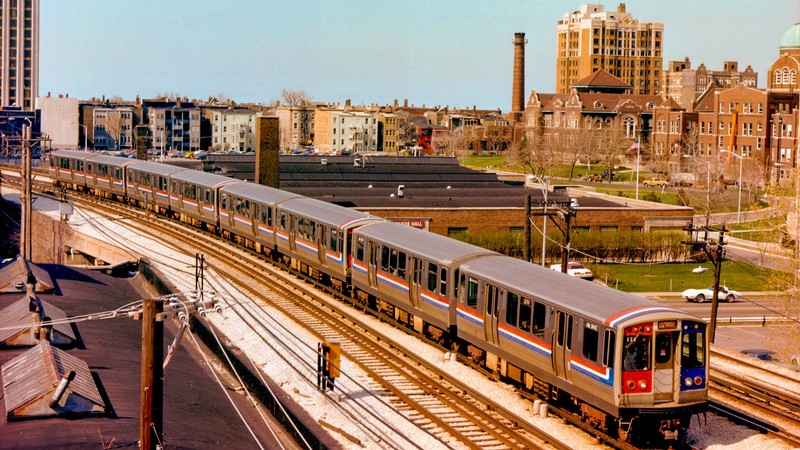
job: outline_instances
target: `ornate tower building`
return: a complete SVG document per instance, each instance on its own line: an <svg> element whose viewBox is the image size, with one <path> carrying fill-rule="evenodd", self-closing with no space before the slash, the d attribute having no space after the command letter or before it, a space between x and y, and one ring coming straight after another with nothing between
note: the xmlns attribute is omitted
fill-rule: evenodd
<svg viewBox="0 0 800 450"><path fill-rule="evenodd" d="M556 78L556 93L561 94L568 93L573 83L603 69L632 86L632 93L641 95L660 94L663 65L662 47L663 39L663 23L649 22L640 22L627 13L625 4L621 2L616 11L606 12L602 4L582 4L580 10L566 14L558 23Z"/></svg>

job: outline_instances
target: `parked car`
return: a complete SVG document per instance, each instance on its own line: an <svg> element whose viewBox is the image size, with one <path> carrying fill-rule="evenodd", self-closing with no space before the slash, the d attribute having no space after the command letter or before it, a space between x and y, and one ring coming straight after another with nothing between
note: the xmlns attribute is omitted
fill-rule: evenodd
<svg viewBox="0 0 800 450"><path fill-rule="evenodd" d="M653 179L643 181L643 185L645 186L652 187L664 187L669 185L668 181L663 179L655 178Z"/></svg>
<svg viewBox="0 0 800 450"><path fill-rule="evenodd" d="M594 277L592 271L587 268L582 264L577 262L568 262L567 267L567 274L572 276L590 280ZM561 272L561 264L554 264L549 267L553 270Z"/></svg>
<svg viewBox="0 0 800 450"><path fill-rule="evenodd" d="M772 361L776 359L777 352L772 350L764 349L747 349L741 351L741 353L758 359L764 361Z"/></svg>
<svg viewBox="0 0 800 450"><path fill-rule="evenodd" d="M682 297L689 301L694 301L700 303L702 303L709 299L713 299L714 286L703 289L688 289L682 292ZM732 302L743 297L740 292L721 286L720 285L718 298L722 300L723 299L728 302Z"/></svg>

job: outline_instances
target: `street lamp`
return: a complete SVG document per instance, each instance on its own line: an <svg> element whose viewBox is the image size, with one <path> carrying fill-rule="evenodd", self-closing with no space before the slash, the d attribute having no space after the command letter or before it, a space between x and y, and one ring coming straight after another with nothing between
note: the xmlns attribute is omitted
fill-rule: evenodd
<svg viewBox="0 0 800 450"><path fill-rule="evenodd" d="M741 207L742 185L742 164L744 157L743 155L739 155L733 152L728 150L723 149L719 151L722 153L728 153L733 156L739 159L739 181L738 198L737 219L737 223L741 223Z"/></svg>
<svg viewBox="0 0 800 450"><path fill-rule="evenodd" d="M70 122L70 124L76 124L79 126L84 128L84 148L83 146L84 151L88 151L88 128L84 125L78 122Z"/></svg>

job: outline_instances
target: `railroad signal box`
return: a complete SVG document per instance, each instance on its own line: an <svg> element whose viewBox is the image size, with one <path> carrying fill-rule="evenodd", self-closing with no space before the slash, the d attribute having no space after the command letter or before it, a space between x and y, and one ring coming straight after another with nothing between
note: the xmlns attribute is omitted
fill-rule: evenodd
<svg viewBox="0 0 800 450"><path fill-rule="evenodd" d="M318 344L317 378L318 384L318 388L325 391L333 391L334 387L334 380L340 376L341 348L339 341L330 341L326 340Z"/></svg>

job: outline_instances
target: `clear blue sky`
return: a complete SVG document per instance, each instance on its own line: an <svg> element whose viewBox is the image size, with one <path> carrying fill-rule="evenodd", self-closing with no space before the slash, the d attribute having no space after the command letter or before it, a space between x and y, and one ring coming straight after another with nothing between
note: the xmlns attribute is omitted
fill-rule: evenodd
<svg viewBox="0 0 800 450"><path fill-rule="evenodd" d="M381 1L357 0L41 0L40 95L64 93L80 99L118 96L129 99L169 92L200 99L221 94L238 102L266 102L279 98L282 88L304 90L318 101L386 104L407 98L411 104L510 109L514 32L526 32L526 91L555 92L556 24L563 14L589 2L544 0ZM765 87L765 70L778 56L778 45L783 32L800 19L800 0L628 0L626 9L639 21L664 23L664 62L690 57L694 68L702 62L713 71L721 69L723 60L739 60L740 70L750 64L759 74L759 87ZM619 2L604 2L607 10L615 10Z"/></svg>

